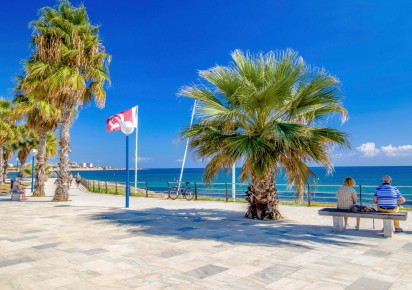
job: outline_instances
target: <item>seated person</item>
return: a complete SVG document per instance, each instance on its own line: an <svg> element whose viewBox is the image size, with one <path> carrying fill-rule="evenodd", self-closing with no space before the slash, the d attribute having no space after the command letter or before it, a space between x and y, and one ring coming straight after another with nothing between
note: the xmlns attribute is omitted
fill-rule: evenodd
<svg viewBox="0 0 412 290"><path fill-rule="evenodd" d="M25 190L22 185L21 182L21 178L19 175L14 182L13 185L12 192L15 192L22 193L22 200L24 200L26 199L26 195Z"/></svg>
<svg viewBox="0 0 412 290"><path fill-rule="evenodd" d="M356 184L355 180L350 177L348 177L344 179L343 184L338 190L336 194L338 200L337 203L337 209L347 211L349 211L353 205L357 203L357 198L355 190L351 187ZM348 217L344 217L345 229L348 227ZM357 222L355 227L357 229L355 230L359 230L360 220L360 218L357 218Z"/></svg>
<svg viewBox="0 0 412 290"><path fill-rule="evenodd" d="M392 181L391 177L386 175L382 179L382 184L376 190L374 196L373 202L378 204L378 208L377 206L378 211L382 212L391 213L397 212L400 210L398 205L402 204L406 201L405 199L396 187L392 186ZM399 227L399 220L394 220L395 232L400 232L404 231Z"/></svg>

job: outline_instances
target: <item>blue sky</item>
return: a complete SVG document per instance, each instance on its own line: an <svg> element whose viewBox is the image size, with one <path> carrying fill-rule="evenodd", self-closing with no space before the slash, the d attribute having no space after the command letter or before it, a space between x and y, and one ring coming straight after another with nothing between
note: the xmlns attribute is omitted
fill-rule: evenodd
<svg viewBox="0 0 412 290"><path fill-rule="evenodd" d="M107 50L112 56L110 70L112 85L107 91L106 107L102 110L96 109L93 105L82 109L71 130L72 140L71 160L120 167L124 166L124 136L119 132L105 133L105 119L113 114L139 104L139 167L179 167L185 144L176 140L181 127L189 122L192 100L177 97L176 93L181 86L197 82L197 70L209 68L217 64L225 65L230 62L230 52L236 49L248 50L254 53L291 48L298 51L308 64L324 68L341 80L345 107L349 110L350 120L339 128L350 134L352 150L333 153L334 165L412 165L412 42L411 1L230 1L132 1L84 0L93 24L101 24L101 35ZM37 17L39 7L54 5L57 1L33 0L19 1L2 1L0 5L0 24L3 37L0 49L1 72L0 77L0 96L12 99L13 77L21 72L21 60L30 55L29 44L31 33L27 23ZM187 167L203 166L189 157Z"/></svg>

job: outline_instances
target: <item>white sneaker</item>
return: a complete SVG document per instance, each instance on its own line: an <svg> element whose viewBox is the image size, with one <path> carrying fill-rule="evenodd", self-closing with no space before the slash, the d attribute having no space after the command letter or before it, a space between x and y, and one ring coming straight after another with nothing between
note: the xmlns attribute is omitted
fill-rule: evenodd
<svg viewBox="0 0 412 290"><path fill-rule="evenodd" d="M344 224L344 229L346 230L349 226L347 223L345 226Z"/></svg>

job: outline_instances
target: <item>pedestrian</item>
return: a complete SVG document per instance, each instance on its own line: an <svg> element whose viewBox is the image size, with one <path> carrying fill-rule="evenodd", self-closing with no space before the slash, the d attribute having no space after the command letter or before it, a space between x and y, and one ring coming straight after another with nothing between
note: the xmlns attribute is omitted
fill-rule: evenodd
<svg viewBox="0 0 412 290"><path fill-rule="evenodd" d="M75 177L75 180L78 187L81 181L81 177L79 173L78 171Z"/></svg>

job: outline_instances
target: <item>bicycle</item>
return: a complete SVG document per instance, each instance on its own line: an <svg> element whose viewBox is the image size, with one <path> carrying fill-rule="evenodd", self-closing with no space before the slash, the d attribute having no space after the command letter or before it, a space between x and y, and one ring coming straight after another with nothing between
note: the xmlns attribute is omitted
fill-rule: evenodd
<svg viewBox="0 0 412 290"><path fill-rule="evenodd" d="M184 187L180 187L180 189L178 192L178 186L171 188L169 188L168 193L168 198L172 199L173 200L177 199L179 195L181 195L187 200L191 200L194 198L194 194L193 190L189 187L189 182L185 182L186 185Z"/></svg>

